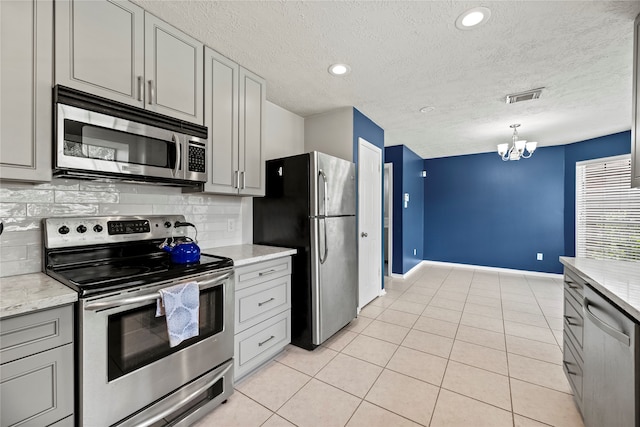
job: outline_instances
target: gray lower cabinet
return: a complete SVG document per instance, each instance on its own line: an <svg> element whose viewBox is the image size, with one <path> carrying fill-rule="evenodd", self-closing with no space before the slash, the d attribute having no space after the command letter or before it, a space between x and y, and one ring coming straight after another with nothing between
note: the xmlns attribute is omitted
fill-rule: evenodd
<svg viewBox="0 0 640 427"><path fill-rule="evenodd" d="M7 318L0 320L0 426L5 427L17 425L24 426L73 425L74 397L73 311L70 305Z"/></svg>
<svg viewBox="0 0 640 427"><path fill-rule="evenodd" d="M53 51L53 0L25 0L23 1L0 1L0 175L0 179L41 182L51 180L52 159L51 154L52 127L51 123L52 111Z"/></svg>
<svg viewBox="0 0 640 427"><path fill-rule="evenodd" d="M208 170L209 180L204 186L204 191L210 193L255 196L263 196L265 189L264 164L262 146L264 131L264 115L266 88L265 80L209 48L205 46L205 124L209 130L209 140L211 157Z"/></svg>
<svg viewBox="0 0 640 427"><path fill-rule="evenodd" d="M584 327L583 310L582 306L585 283L580 277L572 272L565 270L564 283L564 317L563 322L564 326L563 343L563 369L574 393L574 399L582 412L583 406L583 367L584 363L583 346Z"/></svg>
<svg viewBox="0 0 640 427"><path fill-rule="evenodd" d="M235 277L235 301L234 376L235 380L240 379L269 361L289 344L291 339L291 256L253 264L236 268Z"/></svg>

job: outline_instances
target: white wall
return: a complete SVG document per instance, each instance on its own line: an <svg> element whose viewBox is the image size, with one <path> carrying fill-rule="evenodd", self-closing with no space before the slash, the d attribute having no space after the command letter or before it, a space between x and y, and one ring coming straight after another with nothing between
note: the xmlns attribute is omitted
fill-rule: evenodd
<svg viewBox="0 0 640 427"><path fill-rule="evenodd" d="M277 105L267 101L265 115L265 139L263 147L263 153L266 160L274 159L303 153L305 151L304 142L305 119Z"/></svg>
<svg viewBox="0 0 640 427"><path fill-rule="evenodd" d="M351 161L353 161L353 107L343 107L328 112L315 115L305 118L304 129L304 138L305 151L318 151Z"/></svg>

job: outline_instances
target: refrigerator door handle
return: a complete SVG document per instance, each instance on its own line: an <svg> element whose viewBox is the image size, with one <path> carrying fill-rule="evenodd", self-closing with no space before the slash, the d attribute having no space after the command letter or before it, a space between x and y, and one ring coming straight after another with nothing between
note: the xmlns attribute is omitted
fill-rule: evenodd
<svg viewBox="0 0 640 427"><path fill-rule="evenodd" d="M324 249L323 253L319 254L319 260L321 264L324 264L327 259L328 251L327 239L326 220L325 218L321 218L318 222L318 227L320 227L321 222L323 225L324 233ZM320 234L320 230L318 230L318 237Z"/></svg>
<svg viewBox="0 0 640 427"><path fill-rule="evenodd" d="M318 173L318 185L319 183L320 177L322 177L324 184L324 192L323 197L324 209L324 213L320 215L322 215L326 216L327 214L327 203L328 187L327 178L323 170L321 168Z"/></svg>

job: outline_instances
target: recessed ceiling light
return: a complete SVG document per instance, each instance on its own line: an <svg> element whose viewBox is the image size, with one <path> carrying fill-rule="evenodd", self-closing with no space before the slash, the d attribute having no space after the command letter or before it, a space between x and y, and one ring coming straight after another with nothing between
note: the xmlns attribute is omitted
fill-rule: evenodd
<svg viewBox="0 0 640 427"><path fill-rule="evenodd" d="M340 76L348 74L351 70L349 66L345 64L333 64L328 68L328 72L333 75L336 76Z"/></svg>
<svg viewBox="0 0 640 427"><path fill-rule="evenodd" d="M427 113L431 112L435 110L435 107L431 106L426 106L419 109L419 112L423 113Z"/></svg>
<svg viewBox="0 0 640 427"><path fill-rule="evenodd" d="M468 30L476 27L487 22L491 15L491 11L485 7L477 7L468 10L460 15L457 19L455 24L458 29L464 30Z"/></svg>

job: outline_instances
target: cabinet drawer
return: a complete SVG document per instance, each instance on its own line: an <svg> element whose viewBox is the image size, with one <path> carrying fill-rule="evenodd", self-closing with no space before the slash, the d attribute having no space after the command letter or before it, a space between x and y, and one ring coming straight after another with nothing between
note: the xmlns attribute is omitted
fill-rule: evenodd
<svg viewBox="0 0 640 427"><path fill-rule="evenodd" d="M577 275L571 271L567 269L565 269L564 281L565 295L570 294L575 300L581 307L584 296L584 285L587 283Z"/></svg>
<svg viewBox="0 0 640 427"><path fill-rule="evenodd" d="M291 276L287 275L270 281L242 289L236 292L235 303L235 332L238 333L291 307Z"/></svg>
<svg viewBox="0 0 640 427"><path fill-rule="evenodd" d="M282 350L291 341L291 322L290 309L277 315L272 318L242 332L235 336L234 368L235 372L235 378L237 379L245 375L252 370L260 366Z"/></svg>
<svg viewBox="0 0 640 427"><path fill-rule="evenodd" d="M73 313L71 305L64 306L0 320L0 362L5 363L62 345L72 342L73 332Z"/></svg>
<svg viewBox="0 0 640 427"><path fill-rule="evenodd" d="M568 379L576 397L576 399L581 405L582 401L583 381L583 364L581 358L577 356L577 351L573 348L572 341L566 334L563 341L563 369L567 378Z"/></svg>
<svg viewBox="0 0 640 427"><path fill-rule="evenodd" d="M73 413L74 398L73 385L74 380L73 369L73 346L69 344L28 357L0 365L0 395L2 411L0 425L5 426L11 426L20 423L21 426L41 426L51 424Z"/></svg>
<svg viewBox="0 0 640 427"><path fill-rule="evenodd" d="M566 333L568 331L575 340L576 346L581 350L583 346L583 331L584 325L582 312L581 308L576 307L577 303L573 302L573 298L565 296L564 303L564 329Z"/></svg>
<svg viewBox="0 0 640 427"><path fill-rule="evenodd" d="M264 262L257 263L252 265L236 268L236 291L262 282L287 275L291 275L291 256L286 257Z"/></svg>

